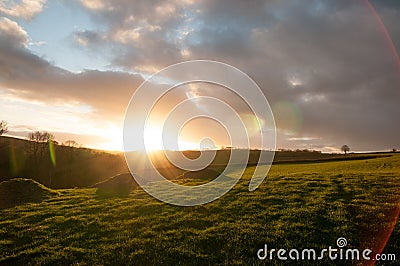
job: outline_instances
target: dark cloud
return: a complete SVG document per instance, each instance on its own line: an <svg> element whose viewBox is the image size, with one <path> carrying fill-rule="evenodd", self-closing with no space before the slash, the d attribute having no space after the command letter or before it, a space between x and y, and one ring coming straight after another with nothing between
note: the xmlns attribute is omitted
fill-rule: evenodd
<svg viewBox="0 0 400 266"><path fill-rule="evenodd" d="M185 26L191 19L188 7L193 5L188 1L141 1L133 2L120 0L110 1L96 1L80 0L81 4L89 11L93 20L106 30L102 33L103 39L96 38L95 45L103 44L103 48L112 49L114 57L111 61L116 66L131 69L152 72L157 69L167 66L171 62L176 63L181 61L182 55L181 54L184 36L187 30ZM83 34L78 32L78 36Z"/></svg>
<svg viewBox="0 0 400 266"><path fill-rule="evenodd" d="M89 30L85 30L74 33L74 37L75 41L80 45L85 46L93 46L97 45L103 41L104 39L101 34L95 31Z"/></svg>
<svg viewBox="0 0 400 266"><path fill-rule="evenodd" d="M198 31L196 39L204 40L205 45L201 42L191 48L193 57L207 58L227 62L237 66L252 76L261 87L273 104L282 101L288 101L296 106L302 118L300 127L293 130L294 135L319 137L316 142L339 146L341 142L353 143L355 150L384 149L400 145L398 138L400 128L395 122L400 113L398 103L400 98L398 64L376 19L367 6L353 3L344 8L344 3L339 1L337 5L330 2L328 6L315 2L293 4L269 19L258 20L256 10L254 19L250 17L250 25L256 25L257 21L263 21L251 31L243 27L216 26L224 28L219 38L217 32L212 30L213 20L220 20L217 14L207 9L209 16L205 18L211 25ZM285 116L276 113L278 126L285 125ZM286 136L280 135L282 145L294 145L286 140ZM224 18L230 15L229 9L218 10ZM298 85L290 86L291 79L297 79Z"/></svg>
<svg viewBox="0 0 400 266"><path fill-rule="evenodd" d="M395 0L381 1L373 0L375 1L370 1L373 6L376 10L377 14L384 24L395 46L398 54L400 50L400 29L399 25L400 17L400 2Z"/></svg>
<svg viewBox="0 0 400 266"><path fill-rule="evenodd" d="M0 20L0 38L2 42L0 43L4 46L10 46L23 47L27 45L28 41L28 37L27 32L14 21L11 20L5 17L1 17Z"/></svg>
<svg viewBox="0 0 400 266"><path fill-rule="evenodd" d="M96 49L112 52L111 63L116 67L138 72L151 72L181 61L191 59L211 59L228 63L239 68L251 76L260 86L274 108L283 112L276 115L281 144L296 147L307 145L311 147L340 146L345 142L355 150L387 149L400 146L400 128L396 122L400 114L399 102L400 96L399 62L374 10L369 6L367 1L219 1L124 1L80 0L98 26L97 30L90 29L74 33L75 41L86 49ZM141 81L141 77L118 72L86 71L77 75L55 67L22 47L9 46L3 38L0 43L0 67L2 73L1 86L17 89L30 97L45 99L58 97L88 102L105 115L122 113L131 92ZM396 46L400 44L400 28L398 24L400 13L399 1L371 1L391 35Z"/></svg>

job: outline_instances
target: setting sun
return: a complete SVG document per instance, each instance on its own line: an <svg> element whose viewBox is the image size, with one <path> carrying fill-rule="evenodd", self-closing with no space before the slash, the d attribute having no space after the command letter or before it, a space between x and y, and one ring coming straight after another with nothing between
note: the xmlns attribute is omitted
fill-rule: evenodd
<svg viewBox="0 0 400 266"><path fill-rule="evenodd" d="M147 151L165 150L197 150L200 148L200 144L195 142L188 141L179 136L177 142L174 141L174 136L168 136L163 144L162 136L163 132L161 127L156 125L148 125L145 129L144 140L145 147Z"/></svg>
<svg viewBox="0 0 400 266"><path fill-rule="evenodd" d="M144 134L144 142L146 150L153 151L157 150L161 150L163 149L162 140L162 128L159 127L154 125L148 125L145 127Z"/></svg>

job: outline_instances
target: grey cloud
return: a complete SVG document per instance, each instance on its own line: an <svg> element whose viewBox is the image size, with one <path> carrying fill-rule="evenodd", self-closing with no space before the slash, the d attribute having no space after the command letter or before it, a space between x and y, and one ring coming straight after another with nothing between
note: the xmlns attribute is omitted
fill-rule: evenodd
<svg viewBox="0 0 400 266"><path fill-rule="evenodd" d="M338 145L342 142L354 143L355 149L364 150L381 147L400 146L398 137L400 130L395 121L400 114L398 106L399 94L399 83L396 63L381 30L376 18L367 5L361 2L337 1L260 1L256 2L228 1L204 1L190 5L182 5L175 16L160 20L150 5L146 7L141 3L138 7L117 1L110 5L118 7L106 15L111 30L118 25L124 27L130 14L137 15L137 19L130 26L138 25L141 17L147 21L156 21L162 30L155 32L142 32L137 45L127 45L128 49L116 56L114 63L125 67L142 68L145 64L160 68L184 59L204 59L219 60L236 66L250 75L261 87L273 106L277 103L287 101L296 106L302 118L301 125L292 133L300 135L321 137L318 141ZM394 33L400 28L395 25L399 9L387 8L379 3L382 14ZM177 43L175 39L167 39L167 35L185 27L190 29L181 42ZM184 57L178 53L182 46L189 51L189 56ZM277 124L286 125L285 116L277 114L278 119ZM299 83L295 87L290 84L290 78L297 78ZM182 20L184 14L192 14L192 21Z"/></svg>
<svg viewBox="0 0 400 266"><path fill-rule="evenodd" d="M75 32L74 37L75 41L80 45L85 46L92 46L100 44L104 39L103 36L99 33L95 31L89 30L82 30L84 31Z"/></svg>
<svg viewBox="0 0 400 266"><path fill-rule="evenodd" d="M400 128L396 122L400 114L399 101L399 68L375 15L363 1L269 1L248 2L238 1L203 1L199 2L181 1L94 1L88 2L83 0L84 5L99 27L98 31L85 31L76 33L88 47L99 47L103 49L111 49L114 56L111 61L115 66L136 71L153 71L183 60L192 59L205 59L218 60L234 65L248 74L258 83L273 106L286 101L296 107L302 122L296 129L286 128L297 136L311 136L316 139L308 145L334 145L339 146L345 142L355 150L384 149L394 146L400 147ZM118 95L123 95L126 89L125 82L138 83L138 78L127 74L92 71L74 74L55 68L40 58L31 55L24 49L4 54L9 62L19 57L18 62L25 62L9 71L11 63L2 63L0 67L7 70L8 79L1 79L12 87L14 83L29 82L30 86L51 95L51 90L42 89L43 83L37 83L34 77L38 77L53 85L61 81L60 90L63 96L79 95L80 99L94 102L99 109L104 106L112 110L113 106L109 102L122 103ZM396 1L387 6L381 1L372 1L392 34L396 44L400 43L398 22L400 6ZM79 84L99 84L97 93L83 92L73 88ZM125 80L116 86L121 93L111 95L107 89L107 80ZM289 141L293 136L280 135L281 142L290 145L303 145L296 141ZM285 125L285 116L277 114L278 124ZM110 96L108 103L101 95ZM34 66L38 69L28 72Z"/></svg>
<svg viewBox="0 0 400 266"><path fill-rule="evenodd" d="M132 70L148 70L152 71L167 66L165 62L179 62L181 59L181 41L179 35L184 34L185 28L181 27L191 19L188 16L186 7L190 6L190 3L183 1L140 1L134 2L128 1L116 0L104 2L103 8L91 8L86 1L81 1L91 14L92 19L106 29L104 33L104 39L100 42L105 47L111 48L115 56L112 62L117 66Z"/></svg>
<svg viewBox="0 0 400 266"><path fill-rule="evenodd" d="M0 38L1 42L3 45L14 46L26 46L28 42L28 36L26 31L16 23L16 22L4 17L0 17Z"/></svg>
<svg viewBox="0 0 400 266"><path fill-rule="evenodd" d="M335 141L337 146L342 141L354 143L355 149L362 150L385 148L400 145L398 138L400 130L395 121L400 113L398 106L399 94L399 83L397 70L393 56L390 52L372 15L366 16L368 9L362 6L356 6L336 13L309 16L307 12L308 7L295 9L292 14L259 35L259 47L243 46L241 41L231 44L223 41L229 37L211 39L218 44L210 47L222 47L214 52L200 45L196 47L201 55L207 54L211 57L238 64L255 78L264 90L267 96L271 94L273 101L288 100L298 104L303 118L303 127L295 134L318 135L323 137L322 141L330 142ZM234 45L241 46L244 55L251 54L266 61L254 67L257 59L240 60L240 56L235 56L230 53ZM296 74L305 80L304 84L293 89L288 88L285 72ZM312 99L306 103L303 99L307 96ZM319 96L324 96L318 101ZM232 30L231 34L237 34Z"/></svg>
<svg viewBox="0 0 400 266"><path fill-rule="evenodd" d="M376 0L370 0L371 3L376 10L377 10L378 14L377 14L383 22L387 29L390 36L393 41L397 51L400 51L400 29L399 25L400 17L400 5L399 1L393 0L382 1Z"/></svg>

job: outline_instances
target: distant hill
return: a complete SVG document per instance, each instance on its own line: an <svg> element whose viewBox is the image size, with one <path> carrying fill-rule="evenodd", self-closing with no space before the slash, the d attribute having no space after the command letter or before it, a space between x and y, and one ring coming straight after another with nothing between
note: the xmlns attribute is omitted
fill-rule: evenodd
<svg viewBox="0 0 400 266"><path fill-rule="evenodd" d="M50 147L48 143L36 143L26 140L1 136L0 141L0 182L17 177L28 178L37 181L50 188L61 188L90 187L111 177L129 172L123 153L114 153L85 148L76 148L55 144ZM301 150L293 151L275 151L274 163L304 163L336 160L365 159L375 158L383 155L373 154L326 154L316 151ZM184 176L187 171L177 168L170 163L162 152L154 152L151 156L153 163L166 178L175 179ZM222 171L230 158L231 150L226 149L217 151L216 155L209 168L214 171L217 167L218 173ZM139 175L146 174L146 169L152 166L142 163L144 154L140 152L131 152L132 159L137 162L137 169L133 169L135 173ZM260 150L250 150L248 165L255 165L259 160ZM200 151L183 151L184 156L194 160L200 156ZM180 152L172 151L169 158L178 158ZM239 150L239 153L247 154L248 150Z"/></svg>
<svg viewBox="0 0 400 266"><path fill-rule="evenodd" d="M303 163L318 162L344 160L369 159L385 156L390 156L389 153L363 154L364 153L355 154L340 154L322 153L318 151L302 150L297 150L293 151L289 150L284 150L282 151L276 151L273 157L273 161L274 164L289 163ZM210 167L223 167L230 161L232 150L229 149L217 150L214 158L211 162ZM173 168L173 166L167 159L163 152L159 151L157 152L153 152L151 156L151 160L156 167L161 169L166 168ZM256 165L259 161L261 150L250 150L247 165ZM198 158L201 154L201 151L183 151L184 157L194 160ZM174 151L169 151L169 158L180 162L180 152ZM144 156L140 153L131 151L132 157L136 161L144 161L139 157ZM238 149L234 151L247 157L248 150L242 149ZM243 164L241 157L240 160L233 159L230 163L235 164ZM259 163L263 164L268 164L272 162L266 161ZM216 151L202 151L208 153L213 153ZM272 154L270 156L267 160L272 159ZM271 153L271 151L264 151L267 153ZM201 165L200 161L198 164Z"/></svg>
<svg viewBox="0 0 400 266"><path fill-rule="evenodd" d="M16 177L20 177L32 179L50 188L61 188L88 187L105 179L120 173L128 172L123 156L102 151L84 148L69 147L55 144L51 149L48 143L41 143L34 149L32 141L1 136L0 139L0 181L4 181Z"/></svg>

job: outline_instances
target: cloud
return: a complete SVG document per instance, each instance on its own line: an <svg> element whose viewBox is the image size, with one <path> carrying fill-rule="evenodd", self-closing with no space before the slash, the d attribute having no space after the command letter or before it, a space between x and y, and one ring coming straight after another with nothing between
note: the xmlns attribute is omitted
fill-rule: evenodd
<svg viewBox="0 0 400 266"><path fill-rule="evenodd" d="M0 21L0 33L1 43L3 44L7 43L7 45L26 46L28 42L28 35L26 31L15 22L7 18L1 16Z"/></svg>
<svg viewBox="0 0 400 266"><path fill-rule="evenodd" d="M189 14L185 14L185 7L193 4L189 1L171 1L133 2L120 0L110 1L89 1L81 0L82 6L89 11L94 21L103 27L101 34L103 38L91 43L94 45L102 45L108 49L112 46L114 57L112 60L113 66L123 67L130 70L151 71L167 66L165 63L170 61L179 62L185 53L184 49L181 45L186 31L185 24L190 22Z"/></svg>
<svg viewBox="0 0 400 266"><path fill-rule="evenodd" d="M25 31L16 23L6 18L1 18L0 23L0 69L2 74L0 80L0 88L17 97L49 103L58 102L67 102L79 103L92 106L94 111L94 116L115 121L121 121L126 106L130 97L134 91L143 80L141 76L115 71L107 71L87 70L80 73L73 73L55 66L44 59L30 52L26 47L28 37Z"/></svg>
<svg viewBox="0 0 400 266"><path fill-rule="evenodd" d="M81 3L87 8L93 10L101 10L105 8L106 6L106 2L102 0L81 0Z"/></svg>
<svg viewBox="0 0 400 266"><path fill-rule="evenodd" d="M398 22L400 19L400 10L398 1L385 1L369 0L377 12L376 16L379 16L382 21L387 29L391 39L393 40L395 47L397 47L397 51L400 51L400 27L398 26Z"/></svg>
<svg viewBox="0 0 400 266"><path fill-rule="evenodd" d="M18 1L10 0L6 0L1 2L0 3L0 13L3 13L4 15L11 16L17 18L21 18L25 20L31 20L32 18L43 10L45 6L46 0L26 0Z"/></svg>
<svg viewBox="0 0 400 266"><path fill-rule="evenodd" d="M289 102L296 106L302 119L300 125L292 133L298 135L311 135L322 138L318 142L334 143L338 145L342 142L354 143L355 149L361 150L387 148L400 145L397 136L400 132L400 128L396 125L396 118L400 113L398 106L399 94L399 78L395 60L376 20L367 7L362 5L350 4L345 8L341 5L332 3L316 6L315 2L282 4L280 8L273 8L269 16L258 17L257 10L248 17L249 21L234 21L231 8L224 9L214 2L212 8L204 8L205 12L201 13L204 21L208 21L209 25L203 27L191 37L200 41L188 48L194 58L206 58L224 61L239 67L255 79L273 105L283 101ZM288 116L280 110L274 109L278 125L290 125L294 116ZM297 86L292 87L294 76L297 80ZM259 5L259 10L265 10L266 5ZM233 9L239 6L229 5ZM286 136L279 136L284 140Z"/></svg>
<svg viewBox="0 0 400 266"><path fill-rule="evenodd" d="M74 34L74 38L77 43L82 46L86 47L90 45L95 45L103 41L104 39L101 35L100 33L93 31L89 30L85 30L83 31L75 32Z"/></svg>
<svg viewBox="0 0 400 266"><path fill-rule="evenodd" d="M250 75L260 86L276 113L277 123L282 131L279 141L285 145L301 145L302 138L313 138L307 143L313 147L341 146L345 142L354 150L383 149L399 146L400 129L396 122L400 114L398 103L400 97L398 63L376 16L363 1L248 1L162 1L80 0L81 5L90 15L97 28L85 29L74 34L74 39L85 50L106 51L113 67L134 72L153 72L174 63L190 59L210 59L232 64ZM0 38L0 68L5 74L0 81L2 86L13 89L18 94L43 100L59 98L72 99L89 103L104 115L116 115L123 112L129 92L142 81L141 77L125 73L93 70L75 74L56 67L25 49L27 37L17 24L13 24L13 30L1 30L11 38ZM398 2L391 2L390 8L380 1L373 2L393 36L395 44L399 44L398 24L400 8ZM212 94L223 98L223 93ZM11 47L10 42L19 45Z"/></svg>

